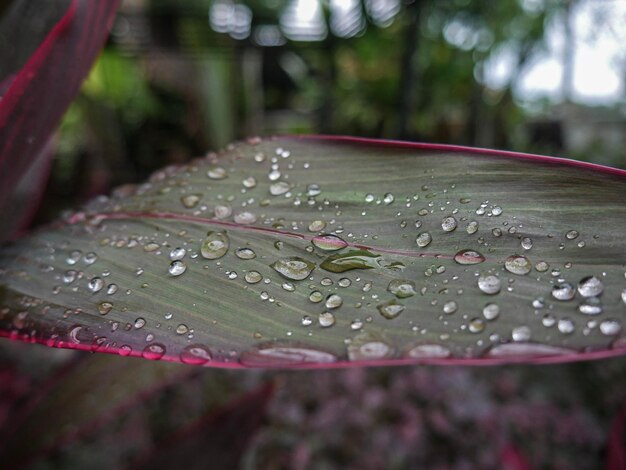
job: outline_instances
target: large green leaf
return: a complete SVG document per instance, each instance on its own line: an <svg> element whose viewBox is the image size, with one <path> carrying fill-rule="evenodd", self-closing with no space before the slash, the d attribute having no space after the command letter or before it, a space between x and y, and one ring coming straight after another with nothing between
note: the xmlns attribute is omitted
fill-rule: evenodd
<svg viewBox="0 0 626 470"><path fill-rule="evenodd" d="M604 357L625 353L622 327L626 310L626 172L562 160L451 147L343 139L284 138L264 140L255 139L183 166L160 170L144 186L119 188L110 198L102 197L60 222L1 252L0 326L8 337L54 345L224 367L259 366L298 367L422 362L483 364L520 360L557 361Z"/></svg>

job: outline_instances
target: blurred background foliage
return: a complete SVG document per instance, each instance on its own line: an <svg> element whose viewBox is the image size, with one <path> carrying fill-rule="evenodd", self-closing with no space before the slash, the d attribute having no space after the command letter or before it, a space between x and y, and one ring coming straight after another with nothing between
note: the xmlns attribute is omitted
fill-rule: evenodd
<svg viewBox="0 0 626 470"><path fill-rule="evenodd" d="M61 211L121 184L140 182L159 167L179 163L252 135L326 133L468 145L570 157L626 168L626 99L623 82L626 77L626 60L618 65L623 90L608 100L584 100L576 90L575 44L606 32L622 38L626 19L612 9L617 2L580 0L123 0L111 37L53 141L54 166L38 222L50 220ZM339 371L274 372L213 370L73 352L5 342L0 349L0 442L13 443L9 452L37 455L34 468L121 468L145 455L134 468L164 468L160 444L208 413L213 417L193 432L226 436L220 449L192 440L189 448L173 445L170 455L184 467L193 469L194 456L206 454L233 467L278 469L527 468L576 469L601 468L608 457L611 425L623 405L626 365L621 359L543 367L521 365L489 368L411 367ZM560 31L560 76L545 75L557 84L550 94L529 94L521 82L536 62L554 46L553 30ZM225 403L269 381L275 381L278 390L270 403L250 401L256 422L241 421ZM577 38L575 25L581 8L591 8L591 37ZM6 71L16 66L7 55L0 64Z"/></svg>

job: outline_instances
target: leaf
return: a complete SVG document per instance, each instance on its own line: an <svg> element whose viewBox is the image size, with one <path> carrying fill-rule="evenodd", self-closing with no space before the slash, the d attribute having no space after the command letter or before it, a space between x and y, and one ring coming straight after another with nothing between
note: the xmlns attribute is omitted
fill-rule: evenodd
<svg viewBox="0 0 626 470"><path fill-rule="evenodd" d="M26 63L14 74L4 79L1 88L4 92L0 104L0 208L4 212L11 201L11 196L31 165L41 152L65 111L77 93L82 82L107 37L119 0L103 0L96 2L85 0L73 0L63 17L58 21ZM17 37L16 51L32 48L28 25L29 16L20 16L24 22L19 30L26 38ZM52 2L43 9L48 14L57 14L59 2ZM30 8L22 2L16 4L16 8ZM55 89L51 93L51 83Z"/></svg>
<svg viewBox="0 0 626 470"><path fill-rule="evenodd" d="M352 365L424 363L451 364L488 364L520 361L557 362L614 356L624 354L623 320L626 259L626 184L624 171L553 158L454 147L338 138L279 138L233 145L225 152L157 172L143 186L118 188L110 198L101 197L53 226L3 250L1 258L0 327L11 338L59 346L220 367L330 367Z"/></svg>

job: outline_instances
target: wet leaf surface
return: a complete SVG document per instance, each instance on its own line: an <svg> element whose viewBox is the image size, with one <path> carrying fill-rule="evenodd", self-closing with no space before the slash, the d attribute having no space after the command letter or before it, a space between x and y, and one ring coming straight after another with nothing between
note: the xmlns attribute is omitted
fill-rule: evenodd
<svg viewBox="0 0 626 470"><path fill-rule="evenodd" d="M1 259L0 324L6 336L52 345L222 367L302 367L425 362L474 364L531 360L544 362L615 356L624 352L623 328L626 311L626 180L622 171L552 159L448 147L310 138L281 138L239 144L185 166L165 168L141 186L118 188L111 197L101 197L57 224L3 250Z"/></svg>

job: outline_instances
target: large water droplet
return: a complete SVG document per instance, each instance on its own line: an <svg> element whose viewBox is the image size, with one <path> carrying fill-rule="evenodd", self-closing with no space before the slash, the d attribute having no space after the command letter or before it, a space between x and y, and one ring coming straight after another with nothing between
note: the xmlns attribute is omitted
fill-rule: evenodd
<svg viewBox="0 0 626 470"><path fill-rule="evenodd" d="M367 341L369 335L365 334L362 334L363 336L358 335L348 347L348 356L351 361L362 361L382 359L389 357L393 355L393 348L388 344L380 340L373 340Z"/></svg>
<svg viewBox="0 0 626 470"><path fill-rule="evenodd" d="M505 262L505 266L506 270L514 274L519 275L525 275L529 273L532 268L532 264L529 259L524 256L520 255L512 255L507 258Z"/></svg>
<svg viewBox="0 0 626 470"><path fill-rule="evenodd" d="M515 327L512 331L512 337L513 341L518 342L526 342L530 340L531 336L531 329L527 326L521 326Z"/></svg>
<svg viewBox="0 0 626 470"><path fill-rule="evenodd" d="M415 284L413 281L401 279L394 279L390 281L387 290L399 298L407 298L416 295Z"/></svg>
<svg viewBox="0 0 626 470"><path fill-rule="evenodd" d="M332 294L327 297L325 304L327 309L333 309L337 308L341 306L343 302L342 298L338 295L336 294Z"/></svg>
<svg viewBox="0 0 626 470"><path fill-rule="evenodd" d="M575 289L569 282L565 282L554 285L552 291L552 295L555 299L559 300L566 301L573 299L575 295Z"/></svg>
<svg viewBox="0 0 626 470"><path fill-rule="evenodd" d="M599 327L602 334L608 336L614 336L620 333L622 328L621 324L618 320L612 319L608 319L600 323Z"/></svg>
<svg viewBox="0 0 626 470"><path fill-rule="evenodd" d="M337 357L331 353L304 347L294 346L269 345L244 353L241 358L241 363L247 366L258 367L272 367L295 366L300 364L323 363L329 363L336 362Z"/></svg>
<svg viewBox="0 0 626 470"><path fill-rule="evenodd" d="M327 225L325 221L321 220L314 220L309 224L308 229L311 232L318 232L324 229Z"/></svg>
<svg viewBox="0 0 626 470"><path fill-rule="evenodd" d="M252 224L256 222L257 218L257 216L251 212L247 211L242 211L244 212L237 213L234 217L233 219L236 223L244 225Z"/></svg>
<svg viewBox="0 0 626 470"><path fill-rule="evenodd" d="M479 225L477 221L470 221L467 226L466 230L468 234L473 234L477 232L479 227Z"/></svg>
<svg viewBox="0 0 626 470"><path fill-rule="evenodd" d="M314 237L312 240L313 245L322 250L327 251L334 251L339 250L347 246L349 244L339 237L335 235L329 234L325 234Z"/></svg>
<svg viewBox="0 0 626 470"><path fill-rule="evenodd" d="M88 282L87 286L90 292L95 293L99 292L104 286L105 284L103 280L99 277L94 277Z"/></svg>
<svg viewBox="0 0 626 470"><path fill-rule="evenodd" d="M197 194L190 194L180 198L181 202L185 208L193 208L199 203L201 195Z"/></svg>
<svg viewBox="0 0 626 470"><path fill-rule="evenodd" d="M171 251L169 255L170 260L174 261L176 260L180 260L184 258L186 254L186 250L183 248L179 247L172 250Z"/></svg>
<svg viewBox="0 0 626 470"><path fill-rule="evenodd" d="M454 257L454 261L462 265L472 265L481 263L485 261L485 257L480 253L474 250L466 249L467 250L462 250L456 253Z"/></svg>
<svg viewBox="0 0 626 470"><path fill-rule="evenodd" d="M573 321L571 319L567 318L563 318L558 321L557 325L557 329L563 334L570 334L574 332L575 330L575 325Z"/></svg>
<svg viewBox="0 0 626 470"><path fill-rule="evenodd" d="M377 307L379 311L382 316L388 319L393 319L400 315L405 308L405 306L397 303L394 299L385 303L378 305Z"/></svg>
<svg viewBox="0 0 626 470"><path fill-rule="evenodd" d="M333 326L335 323L335 316L330 312L322 312L324 313L320 313L318 319L320 326L325 328Z"/></svg>
<svg viewBox="0 0 626 470"><path fill-rule="evenodd" d="M416 243L419 247L423 248L427 246L431 243L432 239L431 235L427 232L423 232L418 235L416 239Z"/></svg>
<svg viewBox="0 0 626 470"><path fill-rule="evenodd" d="M386 193L383 198L383 202L388 205L392 203L395 199L394 195L391 193Z"/></svg>
<svg viewBox="0 0 626 470"><path fill-rule="evenodd" d="M602 282L594 276L589 276L584 278L579 282L578 287L578 291L582 297L597 297L601 295L604 289Z"/></svg>
<svg viewBox="0 0 626 470"><path fill-rule="evenodd" d="M340 273L354 269L369 269L379 267L377 261L381 259L380 257L365 250L351 250L345 253L335 254L325 259L320 266L322 269L336 273Z"/></svg>
<svg viewBox="0 0 626 470"><path fill-rule="evenodd" d="M481 291L486 294L493 295L499 293L501 288L501 282L499 278L493 275L482 275L484 276L479 276L478 281L478 286Z"/></svg>
<svg viewBox="0 0 626 470"><path fill-rule="evenodd" d="M221 258L228 252L230 242L229 238L225 232L210 231L202 242L200 251L203 258L212 260Z"/></svg>
<svg viewBox="0 0 626 470"><path fill-rule="evenodd" d="M561 355L574 353L571 350L554 346L534 343L528 343L521 342L517 343L508 343L497 345L490 349L488 355L492 357L506 357L510 356L515 357L535 357Z"/></svg>
<svg viewBox="0 0 626 470"><path fill-rule="evenodd" d="M279 181L270 185L269 190L271 195L275 196L282 195L290 191L291 190L291 186L290 184L283 181Z"/></svg>
<svg viewBox="0 0 626 470"><path fill-rule="evenodd" d="M485 323L482 319L478 318L473 318L469 323L468 328L470 332L475 334L477 333L481 333L485 328Z"/></svg>
<svg viewBox="0 0 626 470"><path fill-rule="evenodd" d="M271 265L272 268L280 274L285 277L292 280L303 280L307 278L315 267L315 264L298 257L292 257L290 258L280 259Z"/></svg>
<svg viewBox="0 0 626 470"><path fill-rule="evenodd" d="M490 320L488 321L494 320L499 316L500 312L500 308L497 304L493 303L488 303L490 304L485 305L482 312L485 319Z"/></svg>
<svg viewBox="0 0 626 470"><path fill-rule="evenodd" d="M251 284L255 284L261 281L262 280L262 276L259 272L255 271L250 271L245 274L244 278L247 283Z"/></svg>
<svg viewBox="0 0 626 470"><path fill-rule="evenodd" d="M156 360L161 359L164 355L166 351L165 346L159 343L151 343L144 348L142 352L142 356L146 359L152 360Z"/></svg>
<svg viewBox="0 0 626 470"><path fill-rule="evenodd" d="M202 345L193 344L187 346L182 350L180 354L180 361L186 364L197 365L201 365L206 363L212 360L212 356L210 351L207 347Z"/></svg>
<svg viewBox="0 0 626 470"><path fill-rule="evenodd" d="M521 245L524 250L528 250L532 249L533 245L533 241L532 239L528 237L524 237L521 241Z"/></svg>
<svg viewBox="0 0 626 470"><path fill-rule="evenodd" d="M316 291L312 291L309 296L309 300L314 303L318 303L322 301L323 299L323 295L320 291L314 290Z"/></svg>
<svg viewBox="0 0 626 470"><path fill-rule="evenodd" d="M443 312L446 314L452 314L456 312L458 308L457 302L453 301L449 301L443 304Z"/></svg>
<svg viewBox="0 0 626 470"><path fill-rule="evenodd" d="M173 276L179 276L183 274L186 270L187 268L186 264L183 261L177 260L171 263L168 269L169 274Z"/></svg>
<svg viewBox="0 0 626 470"><path fill-rule="evenodd" d="M217 204L214 208L214 216L218 219L225 219L231 216L232 214L232 209L231 207L227 205Z"/></svg>
<svg viewBox="0 0 626 470"><path fill-rule="evenodd" d="M571 230L566 233L566 237L568 240L572 240L576 239L579 235L579 232L575 230Z"/></svg>

